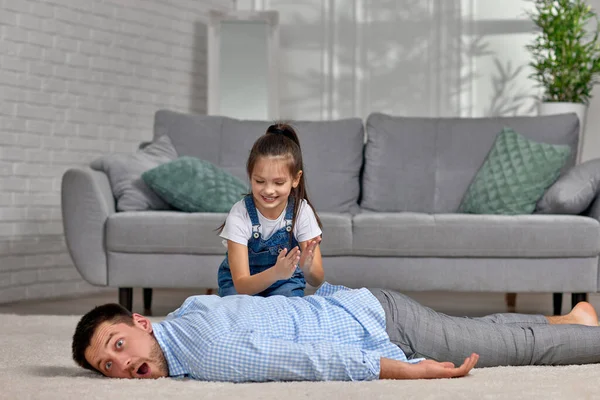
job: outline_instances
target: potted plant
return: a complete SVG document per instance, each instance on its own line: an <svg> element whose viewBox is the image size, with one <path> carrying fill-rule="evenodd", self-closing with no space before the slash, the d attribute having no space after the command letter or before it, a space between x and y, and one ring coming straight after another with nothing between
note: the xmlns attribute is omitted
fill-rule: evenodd
<svg viewBox="0 0 600 400"><path fill-rule="evenodd" d="M529 64L533 69L531 76L543 90L539 113L543 115L574 112L578 115L580 122L578 161L581 157L587 109L593 87L598 81L600 70L600 46L598 42L600 28L596 12L583 0L533 0L535 10L527 13L540 32L532 43L525 47L531 52L533 59Z"/></svg>

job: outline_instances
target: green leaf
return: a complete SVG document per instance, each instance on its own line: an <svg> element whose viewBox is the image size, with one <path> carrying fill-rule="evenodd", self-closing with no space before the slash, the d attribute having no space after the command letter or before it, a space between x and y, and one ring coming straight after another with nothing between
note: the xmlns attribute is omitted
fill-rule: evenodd
<svg viewBox="0 0 600 400"><path fill-rule="evenodd" d="M532 0L535 11L526 12L538 30L538 34L531 43L525 46L532 56L532 60L529 64L533 71L530 76L544 89L543 97L544 101L559 101L583 103L589 103L593 86L597 83L600 72L600 44L598 40L600 32L600 26L596 12L583 0ZM595 27L593 31L587 30L590 25Z"/></svg>

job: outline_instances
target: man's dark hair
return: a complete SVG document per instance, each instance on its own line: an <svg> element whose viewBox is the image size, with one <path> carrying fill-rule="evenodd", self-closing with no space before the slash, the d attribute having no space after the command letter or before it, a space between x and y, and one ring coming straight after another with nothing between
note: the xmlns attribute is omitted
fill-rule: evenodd
<svg viewBox="0 0 600 400"><path fill-rule="evenodd" d="M131 312L119 304L111 303L96 307L84 315L78 323L73 336L72 349L72 355L74 360L79 366L92 371L97 371L85 358L85 353L97 328L104 322L109 322L112 324L125 323L131 326L134 324L133 320L133 316Z"/></svg>

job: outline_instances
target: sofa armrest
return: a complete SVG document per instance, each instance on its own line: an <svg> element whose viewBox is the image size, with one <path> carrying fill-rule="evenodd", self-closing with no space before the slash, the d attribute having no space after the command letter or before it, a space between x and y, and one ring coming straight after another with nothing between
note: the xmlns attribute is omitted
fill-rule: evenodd
<svg viewBox="0 0 600 400"><path fill-rule="evenodd" d="M66 171L63 176L61 188L61 199L63 226L68 250L78 271L86 281L93 285L106 286L108 282L107 261L105 246L105 226L108 216L115 213L115 202L108 178L104 172L93 170L89 168L74 168Z"/></svg>
<svg viewBox="0 0 600 400"><path fill-rule="evenodd" d="M600 196L596 196L595 200L592 203L589 208L581 214L595 219L599 221L600 221Z"/></svg>

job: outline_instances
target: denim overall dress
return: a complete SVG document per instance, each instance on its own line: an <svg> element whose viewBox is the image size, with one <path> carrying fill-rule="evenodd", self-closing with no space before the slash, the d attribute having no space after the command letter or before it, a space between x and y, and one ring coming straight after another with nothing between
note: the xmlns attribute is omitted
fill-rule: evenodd
<svg viewBox="0 0 600 400"><path fill-rule="evenodd" d="M254 275L272 267L276 264L279 253L285 248L289 250L299 245L292 232L292 224L294 205L294 199L290 198L284 215L286 226L274 232L270 239L264 240L259 230L260 224L252 195L247 195L244 200L252 225L252 235L248 243L248 252L250 275ZM265 297L274 295L293 296L303 296L306 283L303 272L297 265L295 272L289 279L276 281L269 287L256 295ZM227 254L218 271L218 283L219 289L218 293L221 297L237 294L233 282Z"/></svg>

